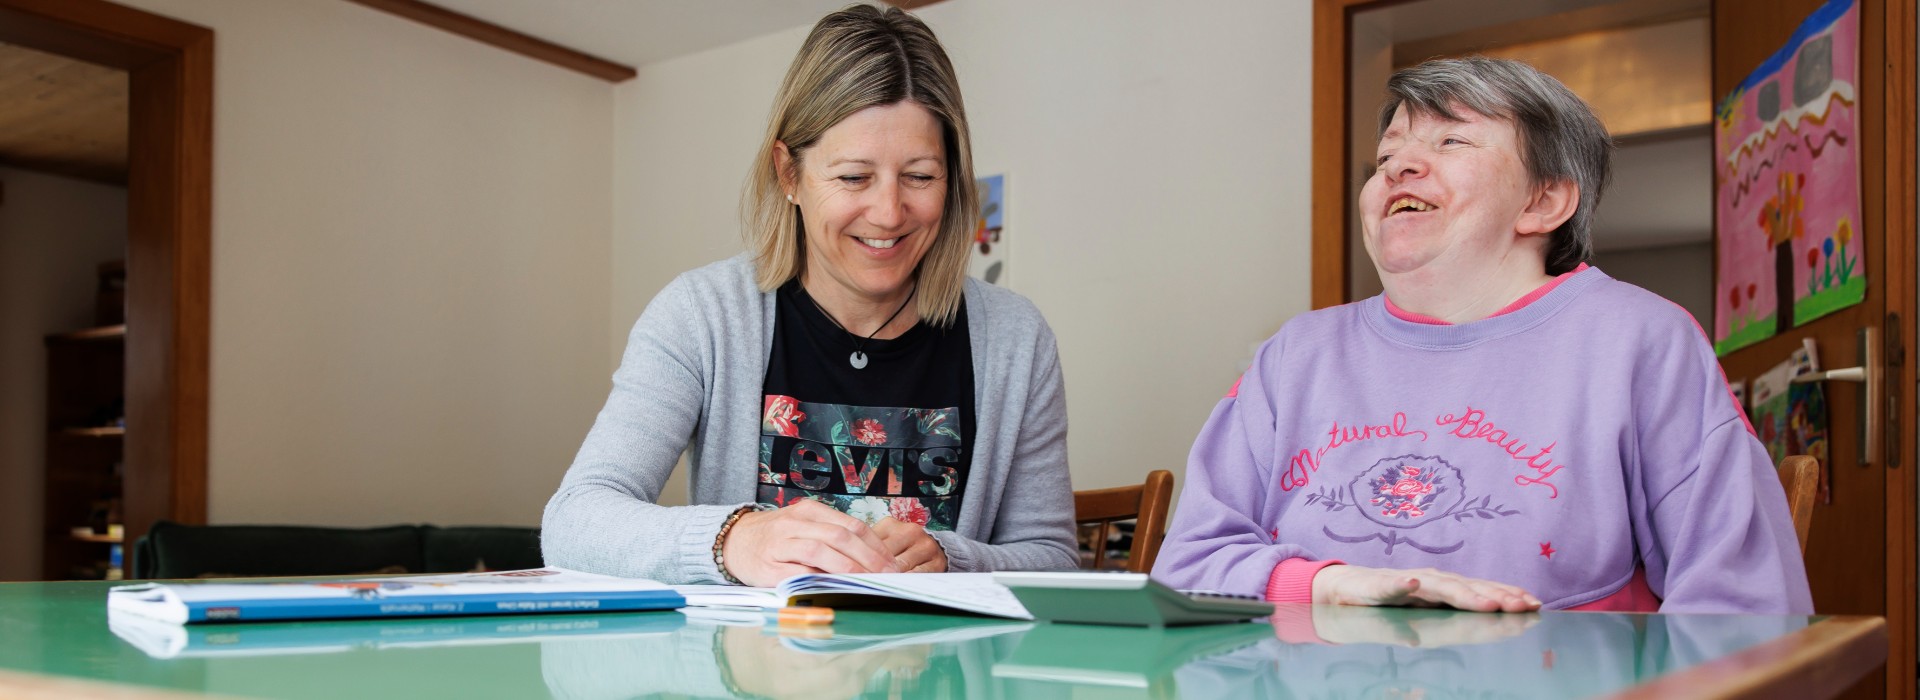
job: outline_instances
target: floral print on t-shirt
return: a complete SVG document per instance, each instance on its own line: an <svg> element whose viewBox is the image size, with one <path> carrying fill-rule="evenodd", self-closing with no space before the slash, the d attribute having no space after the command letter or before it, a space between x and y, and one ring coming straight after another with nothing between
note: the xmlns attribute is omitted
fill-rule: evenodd
<svg viewBox="0 0 1920 700"><path fill-rule="evenodd" d="M958 495L965 479L959 407L933 408L872 407L806 402L790 396L767 395L764 402L757 501L782 506L802 498L820 501L869 524L886 517L922 525L930 530L952 530L958 518Z"/></svg>

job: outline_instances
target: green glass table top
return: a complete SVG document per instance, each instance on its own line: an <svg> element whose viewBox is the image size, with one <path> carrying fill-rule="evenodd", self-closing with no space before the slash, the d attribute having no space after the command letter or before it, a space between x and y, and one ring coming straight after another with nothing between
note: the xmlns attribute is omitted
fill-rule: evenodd
<svg viewBox="0 0 1920 700"><path fill-rule="evenodd" d="M378 696L441 697L1042 697L1437 697L1583 697L1610 693L1795 632L1822 619L1813 617L1638 615L1594 613L1486 614L1431 610L1285 606L1274 622L1159 629L1037 624L995 619L842 611L829 631L684 616L676 612L505 616L176 626L107 616L104 582L0 584L0 670L172 690L270 698Z"/></svg>

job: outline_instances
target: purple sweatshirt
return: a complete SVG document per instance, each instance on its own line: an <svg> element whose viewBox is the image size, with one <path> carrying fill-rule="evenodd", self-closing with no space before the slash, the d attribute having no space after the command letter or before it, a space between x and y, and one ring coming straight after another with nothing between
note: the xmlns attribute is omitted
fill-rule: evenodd
<svg viewBox="0 0 1920 700"><path fill-rule="evenodd" d="M1185 490L1152 575L1173 586L1260 595L1280 561L1296 558L1405 569L1430 567L1521 586L1554 610L1575 607L1620 591L1641 567L1664 612L1812 613L1806 575L1775 468L1733 401L1709 344L1687 312L1659 297L1587 267L1514 312L1449 327L1405 320L1390 313L1383 296L1297 316L1261 347L1250 369L1209 418L1191 453Z"/></svg>

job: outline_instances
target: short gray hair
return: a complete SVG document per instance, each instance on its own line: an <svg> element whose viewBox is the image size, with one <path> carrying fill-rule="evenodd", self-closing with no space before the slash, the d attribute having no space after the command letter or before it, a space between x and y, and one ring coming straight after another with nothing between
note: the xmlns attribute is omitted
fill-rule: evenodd
<svg viewBox="0 0 1920 700"><path fill-rule="evenodd" d="M1523 144L1521 156L1535 187L1568 180L1578 188L1579 200L1575 213L1550 236L1546 258L1546 273L1556 275L1571 271L1591 258L1593 212L1610 177L1611 137L1588 105L1558 80L1520 61L1475 56L1463 58L1431 60L1396 72L1387 83L1388 97L1380 112L1378 136L1384 134L1401 105L1411 112L1457 121L1461 119L1454 110L1462 107L1484 116L1505 120L1513 124Z"/></svg>

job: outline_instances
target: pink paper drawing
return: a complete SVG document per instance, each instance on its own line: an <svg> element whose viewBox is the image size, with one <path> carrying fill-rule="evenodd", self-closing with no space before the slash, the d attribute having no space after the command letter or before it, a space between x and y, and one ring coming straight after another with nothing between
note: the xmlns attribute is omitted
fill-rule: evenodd
<svg viewBox="0 0 1920 700"><path fill-rule="evenodd" d="M1715 130L1717 283L1714 334L1716 352L1722 355L1864 300L1866 285L1860 251L1862 242L1858 129L1858 10L1856 0L1831 0L1807 18L1789 41L1717 105Z"/></svg>

